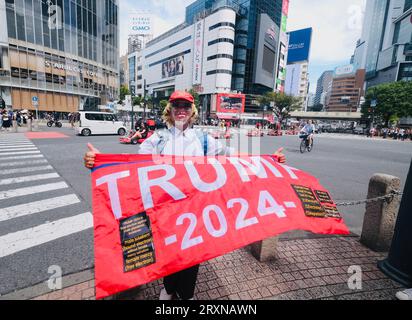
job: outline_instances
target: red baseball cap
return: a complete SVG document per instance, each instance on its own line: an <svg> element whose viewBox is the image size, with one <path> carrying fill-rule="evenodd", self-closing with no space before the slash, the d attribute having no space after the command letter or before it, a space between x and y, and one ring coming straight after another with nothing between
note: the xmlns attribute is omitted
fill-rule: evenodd
<svg viewBox="0 0 412 320"><path fill-rule="evenodd" d="M189 102L193 104L194 103L194 99L192 95L190 93L181 91L175 91L171 96L169 100L169 102L172 102L178 100L184 100Z"/></svg>

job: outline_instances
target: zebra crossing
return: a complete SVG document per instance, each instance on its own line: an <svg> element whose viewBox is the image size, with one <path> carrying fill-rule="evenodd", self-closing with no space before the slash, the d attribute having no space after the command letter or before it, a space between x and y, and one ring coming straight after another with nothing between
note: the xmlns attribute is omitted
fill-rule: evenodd
<svg viewBox="0 0 412 320"><path fill-rule="evenodd" d="M55 170L36 146L22 134L8 134L0 137L0 295L15 289L5 284L9 267L15 271L19 270L20 266L14 265L14 261L23 261L27 264L18 272L42 272L47 276L47 261L52 261L57 264L64 259L64 251L68 249L73 250L74 243L65 244L64 240L71 236L75 239L80 239L84 242L91 242L87 250L92 251L92 235L93 219L88 205L81 201L71 188ZM57 240L59 244L59 250L49 250ZM26 276L32 283L39 277L33 274L32 278L28 275ZM78 252L79 256L85 256L84 252ZM87 237L83 232L87 232ZM31 251L35 252L32 256Z"/></svg>

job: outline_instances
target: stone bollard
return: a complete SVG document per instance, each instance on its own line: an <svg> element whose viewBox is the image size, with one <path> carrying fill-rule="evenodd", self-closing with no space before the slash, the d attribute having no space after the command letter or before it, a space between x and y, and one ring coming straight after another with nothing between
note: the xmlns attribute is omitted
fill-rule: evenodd
<svg viewBox="0 0 412 320"><path fill-rule="evenodd" d="M360 241L369 248L377 252L385 252L389 250L394 232L394 230L400 203L400 198L395 196L392 200L386 201L378 201L367 204L363 225L362 233ZM390 194L392 190L399 190L401 182L399 178L384 174L376 174L370 179L368 194L368 199L374 198Z"/></svg>
<svg viewBox="0 0 412 320"><path fill-rule="evenodd" d="M273 237L251 244L250 247L252 255L258 260L258 261L263 262L274 260L277 258L277 246L279 238L280 237Z"/></svg>

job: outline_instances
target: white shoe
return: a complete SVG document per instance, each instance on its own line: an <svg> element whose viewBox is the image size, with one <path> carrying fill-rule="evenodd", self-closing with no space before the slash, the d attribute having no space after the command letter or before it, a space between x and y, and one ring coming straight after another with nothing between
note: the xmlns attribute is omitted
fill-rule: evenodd
<svg viewBox="0 0 412 320"><path fill-rule="evenodd" d="M412 301L412 288L410 289L406 289L403 291L398 292L396 293L396 297L400 300L407 300Z"/></svg>
<svg viewBox="0 0 412 320"><path fill-rule="evenodd" d="M166 290L166 289L163 288L160 293L159 300L168 301L172 300L173 296L173 294L171 294L169 295Z"/></svg>

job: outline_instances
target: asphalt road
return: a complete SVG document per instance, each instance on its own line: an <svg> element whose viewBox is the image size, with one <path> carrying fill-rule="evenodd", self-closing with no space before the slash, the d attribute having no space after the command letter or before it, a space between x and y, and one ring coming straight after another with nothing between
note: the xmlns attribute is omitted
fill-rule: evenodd
<svg viewBox="0 0 412 320"><path fill-rule="evenodd" d="M316 136L314 151L310 153L300 154L298 138L294 136L254 138L248 138L249 146L243 145L241 152L256 150L262 154L272 154L278 147L283 147L289 165L303 170L318 178L329 191L336 202L366 199L369 180L374 173L384 173L396 176L401 178L403 188L412 157L412 142L405 142L389 140L371 140L363 137L323 134ZM93 231L89 229L61 238L48 244L1 259L0 295L47 280L51 276L47 272L47 265L61 265L64 274L69 274L93 267ZM77 212L92 212L91 203L91 184L88 170L83 167L82 158L86 150L86 146L89 141L103 153L137 153L138 146L119 144L119 136L98 136L86 137L76 136L73 130L65 128L46 128L43 130L59 132L70 137L65 139L45 139L33 140L34 144L59 176L67 183L71 191L77 195L81 202L76 204ZM357 206L340 208L346 223L352 232L361 234L365 205ZM22 226L17 226L18 220L12 220L0 225L0 235L16 231ZM26 223L28 227L47 222L51 217L44 215L33 215ZM73 215L60 210L55 213L62 218ZM25 196L25 202L35 201L35 195ZM8 198L8 206L14 205L13 200ZM251 148L252 140L254 144L258 149Z"/></svg>
<svg viewBox="0 0 412 320"><path fill-rule="evenodd" d="M256 150L262 154L270 154L282 146L289 165L305 171L318 178L322 184L329 190L336 202L366 199L369 181L375 173L383 173L393 175L401 178L403 188L412 157L412 142L405 142L389 140L372 140L361 136L345 135L322 134L316 136L314 150L310 153L301 154L299 150L299 139L293 136L254 138L247 139L249 143L248 148L242 147L242 152ZM83 137L74 135L74 132L68 129L59 129L63 133L69 135L70 139L44 140L34 140L35 143L60 175L64 177L74 189L86 202L90 203L91 195L91 188L88 170L83 167L82 159L88 142L91 143L103 153L134 153L138 151L138 146L120 144L117 136L99 136ZM351 208L343 208L342 212L346 222L352 232L360 234L365 210L364 206L358 206ZM258 143L258 147L252 147L252 143Z"/></svg>

